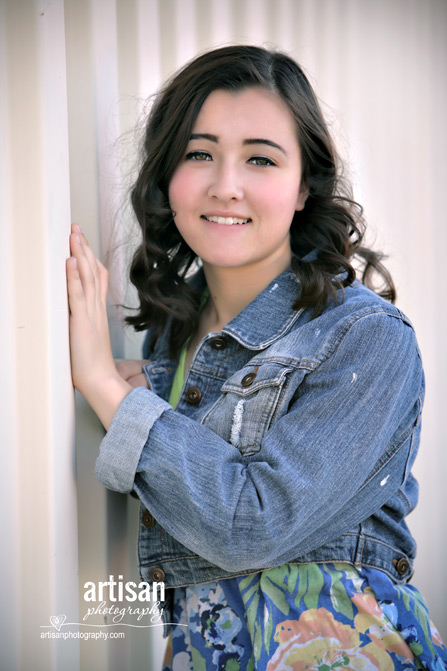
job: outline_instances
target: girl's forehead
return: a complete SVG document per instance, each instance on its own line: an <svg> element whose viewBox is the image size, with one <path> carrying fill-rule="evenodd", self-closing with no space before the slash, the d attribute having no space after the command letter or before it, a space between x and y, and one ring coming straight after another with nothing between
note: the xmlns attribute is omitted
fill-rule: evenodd
<svg viewBox="0 0 447 671"><path fill-rule="evenodd" d="M227 129L232 128L236 131L245 129L253 131L269 129L284 133L291 133L295 138L297 126L295 119L286 103L276 92L260 87L252 87L234 91L230 91L223 89L216 89L209 94L201 107L193 127L193 132L210 133L220 127Z"/></svg>

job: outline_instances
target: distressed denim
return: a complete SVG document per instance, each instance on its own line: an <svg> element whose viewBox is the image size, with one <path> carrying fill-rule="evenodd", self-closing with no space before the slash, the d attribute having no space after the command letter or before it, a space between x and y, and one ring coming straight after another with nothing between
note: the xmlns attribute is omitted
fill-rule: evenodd
<svg viewBox="0 0 447 671"><path fill-rule="evenodd" d="M176 411L167 402L177 362L168 358L167 338L162 338L144 369L151 389L135 388L122 402L101 445L95 474L106 487L121 492L136 492L142 503L139 538L139 563L142 580L164 580L167 588L230 577L288 563L339 561L381 569L397 582L409 581L416 547L404 519L417 503L418 486L410 471L418 448L424 381L419 350L411 323L400 311L357 282L346 289L338 304L331 302L320 317L313 319L310 310L293 311L292 306L300 287L294 274L286 269L218 334L208 334L199 345L188 371Z"/></svg>

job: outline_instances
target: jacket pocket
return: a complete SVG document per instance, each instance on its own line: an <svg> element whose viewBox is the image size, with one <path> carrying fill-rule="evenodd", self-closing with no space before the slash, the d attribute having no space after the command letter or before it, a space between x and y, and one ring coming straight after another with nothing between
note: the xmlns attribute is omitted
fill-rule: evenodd
<svg viewBox="0 0 447 671"><path fill-rule="evenodd" d="M222 394L201 422L216 432L225 440L234 446L245 456L249 456L258 452L261 446L262 438L277 416L281 415L286 411L282 407L283 391L288 375L293 369L277 363L267 363L256 365L248 365L238 371L225 381L221 388Z"/></svg>

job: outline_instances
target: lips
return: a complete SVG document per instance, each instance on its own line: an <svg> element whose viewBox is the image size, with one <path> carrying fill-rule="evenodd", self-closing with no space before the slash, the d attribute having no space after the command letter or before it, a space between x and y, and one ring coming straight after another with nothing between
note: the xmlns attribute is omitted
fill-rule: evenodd
<svg viewBox="0 0 447 671"><path fill-rule="evenodd" d="M228 226L233 225L243 225L251 222L251 218L243 218L231 216L227 217L220 216L214 215L203 215L200 217L210 222Z"/></svg>

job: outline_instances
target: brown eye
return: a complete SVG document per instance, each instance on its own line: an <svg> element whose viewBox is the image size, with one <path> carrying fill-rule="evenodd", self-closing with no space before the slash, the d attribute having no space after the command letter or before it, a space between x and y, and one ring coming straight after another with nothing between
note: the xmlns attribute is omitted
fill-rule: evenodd
<svg viewBox="0 0 447 671"><path fill-rule="evenodd" d="M199 162L212 160L211 156L209 153L201 151L192 151L194 152L189 152L186 156L186 160L198 161Z"/></svg>
<svg viewBox="0 0 447 671"><path fill-rule="evenodd" d="M255 156L251 158L250 158L248 162L254 165L255 165L262 167L273 166L277 165L269 158L264 156Z"/></svg>

